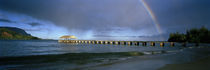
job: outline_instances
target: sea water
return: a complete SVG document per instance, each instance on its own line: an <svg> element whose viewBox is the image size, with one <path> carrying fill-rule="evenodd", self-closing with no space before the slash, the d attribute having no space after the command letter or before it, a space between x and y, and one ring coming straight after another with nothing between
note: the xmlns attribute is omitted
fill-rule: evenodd
<svg viewBox="0 0 210 70"><path fill-rule="evenodd" d="M178 61L183 62L187 60L192 61L190 60L194 60L194 56L196 55L196 57L206 56L206 54L201 54L193 52L191 52L192 48L197 48L192 44L188 44L188 47L183 48L180 43L176 43L173 47L166 43L164 47L160 47L157 43L156 46L144 46L138 45L140 46L130 45L132 46L126 45L120 45L98 44L89 44L67 43L60 43L59 44L57 40L1 40L0 43L0 69L35 69L33 70L40 69L44 69L42 70L49 69L86 69L90 68L102 69L106 70L107 69L106 64L109 66L113 66L117 68L122 68L114 65L109 65L111 63L123 62L129 60L133 60L138 57L138 60L142 60L146 62L147 59L152 59L147 63L142 63L145 64L155 64L159 63L163 65L171 62L175 62ZM132 62L128 64L133 66L138 65L138 64L139 63ZM145 67L141 67L137 66L132 69L145 69ZM204 47L208 47L209 45L204 43ZM157 60L161 58L165 59L163 60ZM185 51L185 49L188 49L183 53L179 53ZM119 63L119 65L122 64L123 66L123 63ZM156 63L154 60L158 61ZM184 58L185 59L180 59L180 58ZM140 62L139 64L143 64ZM176 57L173 56L175 55ZM154 57L157 56L159 57ZM171 58L168 57L170 56Z"/></svg>

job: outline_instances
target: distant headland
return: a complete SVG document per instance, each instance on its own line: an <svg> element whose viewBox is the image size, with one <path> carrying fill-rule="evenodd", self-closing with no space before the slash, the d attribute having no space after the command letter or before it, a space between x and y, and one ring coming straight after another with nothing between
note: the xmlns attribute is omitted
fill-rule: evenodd
<svg viewBox="0 0 210 70"><path fill-rule="evenodd" d="M39 40L40 38L32 36L31 34L26 33L26 31L22 29L14 27L0 27L0 40Z"/></svg>

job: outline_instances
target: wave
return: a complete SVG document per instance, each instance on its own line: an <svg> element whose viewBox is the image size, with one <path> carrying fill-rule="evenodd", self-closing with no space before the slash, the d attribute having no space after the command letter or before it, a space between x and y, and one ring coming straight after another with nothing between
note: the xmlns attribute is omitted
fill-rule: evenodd
<svg viewBox="0 0 210 70"><path fill-rule="evenodd" d="M19 64L34 64L47 63L64 62L69 63L84 64L94 62L100 62L116 60L125 60L133 56L139 56L153 54L158 54L167 53L167 51L155 51L139 52L134 51L130 52L115 52L99 53L74 53L58 54L42 55L38 55L24 56L8 57L0 57L0 63L1 61L0 65L4 65Z"/></svg>
<svg viewBox="0 0 210 70"><path fill-rule="evenodd" d="M61 54L45 55L37 55L25 56L9 57L1 57L0 59L0 63L1 61L0 65L5 64L13 64L17 63L19 64L21 63L26 64L30 63L28 64L33 63L44 63L53 62L60 61L75 62L75 61L78 62L76 61L83 62L87 61L97 58L114 58L130 56L138 56L145 55L141 52L110 52L106 53L73 53Z"/></svg>

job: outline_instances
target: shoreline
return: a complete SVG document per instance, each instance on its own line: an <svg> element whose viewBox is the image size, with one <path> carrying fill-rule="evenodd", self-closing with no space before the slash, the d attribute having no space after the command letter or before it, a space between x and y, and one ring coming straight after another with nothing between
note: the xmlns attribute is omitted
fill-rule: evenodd
<svg viewBox="0 0 210 70"><path fill-rule="evenodd" d="M85 69L96 70L114 70L112 69L119 70L130 70L128 69L137 70L206 70L210 69L210 63L209 48L201 47L199 48L188 48L181 50L178 52L173 53L169 53L158 55L149 55L139 56L135 58L132 58L127 60L114 63L96 66L94 67L90 67L82 69L80 70L87 70ZM186 55L188 56L185 56ZM185 67L187 68L184 68Z"/></svg>
<svg viewBox="0 0 210 70"><path fill-rule="evenodd" d="M163 67L158 69L159 70L209 70L210 68L210 56L206 56L208 57L199 60L186 63L176 64L168 64Z"/></svg>

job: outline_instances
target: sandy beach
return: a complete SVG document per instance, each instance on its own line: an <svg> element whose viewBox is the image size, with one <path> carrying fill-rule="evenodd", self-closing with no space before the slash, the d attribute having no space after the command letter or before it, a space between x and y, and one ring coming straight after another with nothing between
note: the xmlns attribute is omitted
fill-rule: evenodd
<svg viewBox="0 0 210 70"><path fill-rule="evenodd" d="M207 57L196 61L195 61L187 63L179 64L168 64L165 66L159 69L160 70L209 70L210 68L210 56Z"/></svg>
<svg viewBox="0 0 210 70"><path fill-rule="evenodd" d="M209 70L210 68L210 56L208 56L209 54L209 48L205 47L207 48L187 48L183 50L185 51L180 51L176 53L170 53L158 55L149 55L141 56L134 58L129 59L124 61L117 62L104 65L94 66L93 67L81 68L81 70L116 70L130 70L128 69L135 70Z"/></svg>

